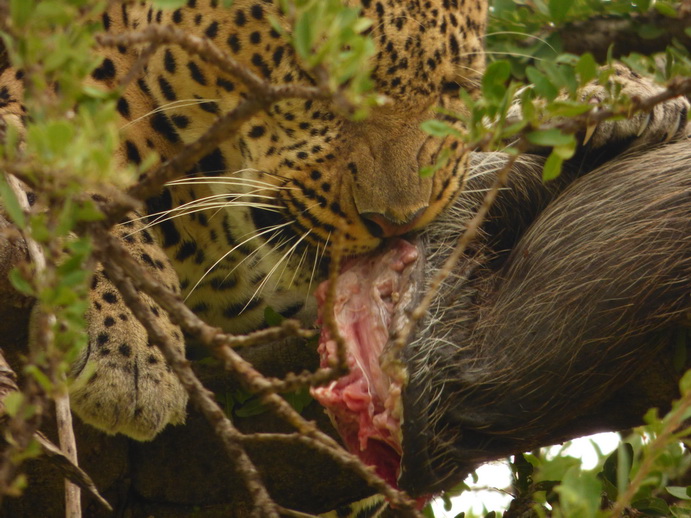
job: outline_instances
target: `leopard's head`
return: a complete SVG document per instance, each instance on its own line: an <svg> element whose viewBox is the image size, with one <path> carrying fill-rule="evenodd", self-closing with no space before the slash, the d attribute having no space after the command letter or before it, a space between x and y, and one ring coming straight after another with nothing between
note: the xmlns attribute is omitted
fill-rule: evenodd
<svg viewBox="0 0 691 518"><path fill-rule="evenodd" d="M373 21L369 34L377 48L370 64L376 91L386 97L386 103L372 110L367 119L356 122L341 114L330 102L298 99L281 100L248 121L238 134L221 145L222 153L207 174L225 174L246 178L245 192L267 197L269 208L256 207L250 211L257 230L281 227L305 238L319 248L333 242L336 233L342 234L346 254L357 254L373 249L385 238L420 228L436 217L462 185L466 160L460 142L431 136L420 129L420 123L435 116L437 106L459 111L458 88L473 91L483 70L481 39L484 29L485 3L444 0L402 2L361 0L362 14ZM315 84L290 45L270 22L281 19L281 13L271 1L236 0L228 10L213 0L188 1L188 6L173 12L153 13L147 16L211 38L216 45L272 84ZM232 110L249 93L242 82L175 46L160 49L150 62L148 71L150 88L185 142L197 138L219 114ZM444 149L451 157L430 177L421 177L420 169L435 163Z"/></svg>

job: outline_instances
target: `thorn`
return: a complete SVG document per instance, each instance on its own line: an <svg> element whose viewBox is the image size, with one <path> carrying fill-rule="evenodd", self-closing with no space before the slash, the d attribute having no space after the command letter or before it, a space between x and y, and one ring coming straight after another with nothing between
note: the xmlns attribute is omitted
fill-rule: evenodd
<svg viewBox="0 0 691 518"><path fill-rule="evenodd" d="M648 126L650 122L651 118L651 114L647 113L645 117L640 126L636 136L639 138Z"/></svg>

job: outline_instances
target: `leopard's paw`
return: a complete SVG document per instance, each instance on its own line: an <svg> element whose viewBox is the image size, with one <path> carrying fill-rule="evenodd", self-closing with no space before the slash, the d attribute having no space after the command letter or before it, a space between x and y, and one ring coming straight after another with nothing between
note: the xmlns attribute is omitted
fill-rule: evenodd
<svg viewBox="0 0 691 518"><path fill-rule="evenodd" d="M607 120L589 127L585 133L583 141L594 148L601 148L611 144L622 143L632 147L665 142L685 135L686 131L689 103L684 97L678 97L656 105L650 112L639 112L628 118L620 120ZM630 98L646 98L663 92L664 87L622 65L614 65L614 74L610 77L610 85L601 85L594 82L585 86L582 90L582 99L598 104L608 98L613 83L620 85L621 93Z"/></svg>
<svg viewBox="0 0 691 518"><path fill-rule="evenodd" d="M167 424L179 424L185 421L187 394L177 377L168 365L159 349L150 343L143 327L123 304L119 294L111 288L100 272L95 275L100 284L92 295L92 305L88 316L90 341L87 348L72 369L75 380L71 392L72 409L84 421L110 434L121 433L138 440L152 440ZM151 302L151 307L161 326L169 331L169 335L179 348L183 350L183 340L180 330L168 320L167 316Z"/></svg>

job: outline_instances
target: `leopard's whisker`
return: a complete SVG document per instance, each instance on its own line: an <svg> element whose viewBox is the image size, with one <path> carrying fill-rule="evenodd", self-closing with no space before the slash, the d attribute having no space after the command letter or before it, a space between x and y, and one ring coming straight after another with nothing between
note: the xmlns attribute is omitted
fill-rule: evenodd
<svg viewBox="0 0 691 518"><path fill-rule="evenodd" d="M278 191L283 190L299 190L299 187L292 187L276 185L256 179L248 178L226 178L213 176L211 177L198 177L179 179L165 184L171 187L187 185L227 185L243 187L244 186L258 186L268 190Z"/></svg>
<svg viewBox="0 0 691 518"><path fill-rule="evenodd" d="M288 251L286 251L265 276L260 283L254 293L250 298L247 304L241 312L245 309L250 302L256 298L268 281L276 271L280 265L284 262L288 263L290 258L298 246L312 231L308 231L299 238L291 247Z"/></svg>
<svg viewBox="0 0 691 518"><path fill-rule="evenodd" d="M315 278L317 269L324 259L332 233L329 232L323 246L320 258L319 245L317 245L317 250L315 254L315 259L310 276L307 293L305 301L306 303L312 291L312 287L314 279Z"/></svg>
<svg viewBox="0 0 691 518"><path fill-rule="evenodd" d="M210 266L190 290L184 300L186 301L192 293L199 285L211 272L216 266L224 260L232 253L242 246L250 241L270 232L274 232L281 228L291 225L293 221L288 222L270 227L257 233L249 232L245 235L249 234L249 237L236 245L223 254L214 264ZM238 262L228 274L228 276L232 274L238 266L253 254L248 254L242 261ZM264 244L256 248L257 252L265 244L269 242L269 239Z"/></svg>
<svg viewBox="0 0 691 518"><path fill-rule="evenodd" d="M293 274L288 285L293 286L296 278L297 274L301 271L304 260L305 261L308 251L308 247L304 247L301 255L300 259L294 269ZM282 276L284 272L280 275ZM285 272L285 267L284 270Z"/></svg>
<svg viewBox="0 0 691 518"><path fill-rule="evenodd" d="M276 212L284 210L283 206L274 205L267 203L261 203L249 201L236 201L240 198L244 197L253 199L258 198L272 200L276 198L265 195L260 195L252 193L242 193L238 194L218 194L212 195L185 203L169 210L149 214L149 215L131 219L128 221L135 222L154 216L156 218L143 227L132 232L127 235L132 235L166 221L196 212L217 208L221 209L231 207L253 207Z"/></svg>
<svg viewBox="0 0 691 518"><path fill-rule="evenodd" d="M167 104L161 105L145 114L130 121L123 125L120 129L122 130L139 122L157 113L179 108L183 108L211 102L218 102L220 99L178 99L180 100L173 101Z"/></svg>
<svg viewBox="0 0 691 518"><path fill-rule="evenodd" d="M493 32L489 32L481 35L481 39L485 39L496 36L505 35L518 35L523 37L526 39L530 39L538 41L546 45L557 54L558 53L554 47L549 43L547 39L541 37L533 34L524 33L519 31L497 31ZM486 49L484 52L487 53Z"/></svg>

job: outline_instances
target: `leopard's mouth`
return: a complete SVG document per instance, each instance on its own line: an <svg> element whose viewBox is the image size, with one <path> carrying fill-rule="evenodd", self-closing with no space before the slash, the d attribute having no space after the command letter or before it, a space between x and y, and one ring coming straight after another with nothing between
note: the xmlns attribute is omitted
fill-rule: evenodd
<svg viewBox="0 0 691 518"><path fill-rule="evenodd" d="M325 408L348 449L366 464L374 467L378 475L396 489L401 470L403 406L401 396L407 374L395 345L395 338L408 320L408 314L416 305L421 290L423 259L417 245L403 239L395 239L379 251L347 260L337 280L333 310L337 327L346 344L347 359L350 372L345 376L324 386L313 389L312 394ZM322 325L319 349L322 367L327 367L337 354L336 345L327 326ZM328 281L324 281L316 292L319 308L319 322L323 323Z"/></svg>

